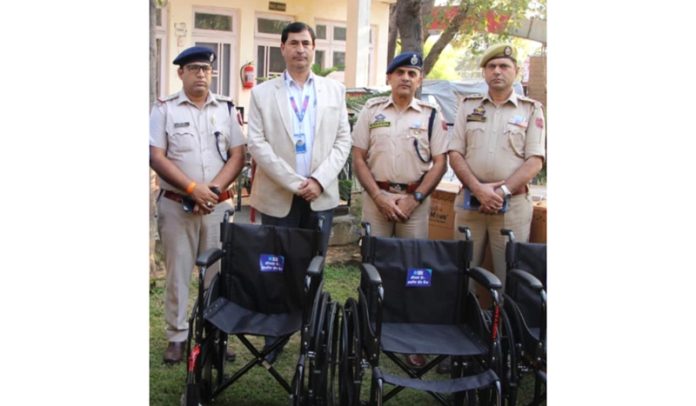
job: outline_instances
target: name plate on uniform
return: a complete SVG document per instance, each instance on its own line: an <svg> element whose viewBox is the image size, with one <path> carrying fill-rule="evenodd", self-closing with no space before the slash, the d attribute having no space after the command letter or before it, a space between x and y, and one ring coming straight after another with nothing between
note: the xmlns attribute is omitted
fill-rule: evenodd
<svg viewBox="0 0 696 406"><path fill-rule="evenodd" d="M261 272L283 272L284 268L284 258L283 256L268 254L261 254L260 256L259 263Z"/></svg>
<svg viewBox="0 0 696 406"><path fill-rule="evenodd" d="M432 269L426 268L409 268L407 274L406 287L430 287L431 285Z"/></svg>

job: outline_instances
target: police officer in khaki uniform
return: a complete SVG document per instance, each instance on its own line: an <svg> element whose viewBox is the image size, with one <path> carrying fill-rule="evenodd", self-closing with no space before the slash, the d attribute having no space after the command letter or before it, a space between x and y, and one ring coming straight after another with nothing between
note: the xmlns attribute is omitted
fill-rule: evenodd
<svg viewBox="0 0 696 406"><path fill-rule="evenodd" d="M446 171L448 142L446 124L434 106L414 97L422 81L422 55L412 52L405 52L394 58L387 68L387 82L392 88L392 96L375 98L368 101L360 113L353 132L353 163L355 172L363 188L363 221L371 223L371 233L376 236L426 239L428 235L428 218L430 211L430 194ZM406 355L406 362L414 367L423 367L426 362L425 356L418 354Z"/></svg>
<svg viewBox="0 0 696 406"><path fill-rule="evenodd" d="M434 106L414 97L422 81L422 55L412 52L405 52L394 58L387 68L387 82L392 88L392 96L369 99L360 113L353 132L353 160L354 170L364 190L363 195L363 220L371 224L373 236L410 238L428 238L428 218L430 211L430 194L446 171L448 142L446 124Z"/></svg>
<svg viewBox="0 0 696 406"><path fill-rule="evenodd" d="M159 176L161 190L157 203L159 232L164 252L167 272L166 281L165 317L169 344L164 355L164 361L170 363L181 361L188 330L187 311L189 296L189 284L196 257L207 249L219 246L219 231L224 212L232 206L228 187L241 171L244 161L244 137L231 99L211 93L209 89L215 53L206 47L192 47L183 51L173 62L178 67L178 75L184 87L181 91L157 102L152 110L150 120L150 165ZM206 281L218 270L219 266L206 274Z"/></svg>
<svg viewBox="0 0 696 406"><path fill-rule="evenodd" d="M533 209L531 199L528 193L528 183L541 170L545 156L545 130L544 115L540 103L515 93L512 86L519 70L516 59L516 51L510 44L499 44L489 48L483 56L480 65L489 89L487 95L467 96L459 107L449 150L450 165L464 186L455 200L455 237L462 238L457 227L464 225L470 227L474 244L473 266L481 265L486 241L490 242L495 274L505 283L505 237L499 233L502 228L512 229L518 241L528 242Z"/></svg>

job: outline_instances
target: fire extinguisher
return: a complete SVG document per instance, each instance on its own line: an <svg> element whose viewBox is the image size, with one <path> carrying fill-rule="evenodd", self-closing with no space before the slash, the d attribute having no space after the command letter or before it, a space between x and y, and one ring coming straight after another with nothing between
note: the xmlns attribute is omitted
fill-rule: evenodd
<svg viewBox="0 0 696 406"><path fill-rule="evenodd" d="M252 88L255 83L255 70L253 65L251 61L241 67L240 72L240 79L242 83L243 88L248 89Z"/></svg>

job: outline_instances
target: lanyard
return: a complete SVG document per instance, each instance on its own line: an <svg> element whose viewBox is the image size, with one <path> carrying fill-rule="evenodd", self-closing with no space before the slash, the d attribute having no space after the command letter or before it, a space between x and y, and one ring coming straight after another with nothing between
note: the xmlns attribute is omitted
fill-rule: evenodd
<svg viewBox="0 0 696 406"><path fill-rule="evenodd" d="M290 96L291 106L300 124L302 124L303 119L307 110L309 98L309 95L305 95L305 96L302 107L301 113L298 109L297 105L293 96Z"/></svg>

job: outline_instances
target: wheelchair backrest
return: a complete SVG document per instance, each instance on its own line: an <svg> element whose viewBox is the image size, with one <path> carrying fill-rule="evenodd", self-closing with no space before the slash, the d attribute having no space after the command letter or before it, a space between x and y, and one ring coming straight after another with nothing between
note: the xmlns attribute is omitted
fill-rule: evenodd
<svg viewBox="0 0 696 406"><path fill-rule="evenodd" d="M364 262L373 264L378 270L382 280L384 290L383 313L383 321L397 323L450 324L457 324L467 289L467 279L466 272L471 256L472 249L470 241L448 241L390 238L366 236L363 240L362 254ZM361 290L368 292L368 281L361 280Z"/></svg>
<svg viewBox="0 0 696 406"><path fill-rule="evenodd" d="M540 243L523 243L514 241L508 243L506 249L506 260L508 265L508 269L514 268L521 269L528 272L538 279L546 287L546 260L547 256L546 251L546 244Z"/></svg>
<svg viewBox="0 0 696 406"><path fill-rule="evenodd" d="M223 295L229 300L241 306L254 311L268 314L291 313L303 310L306 301L313 299L306 298L304 292L304 278L311 259L318 253L319 239L318 232L304 229L248 224L222 223L221 236L222 246L225 253L222 259L221 275L223 283Z"/></svg>

